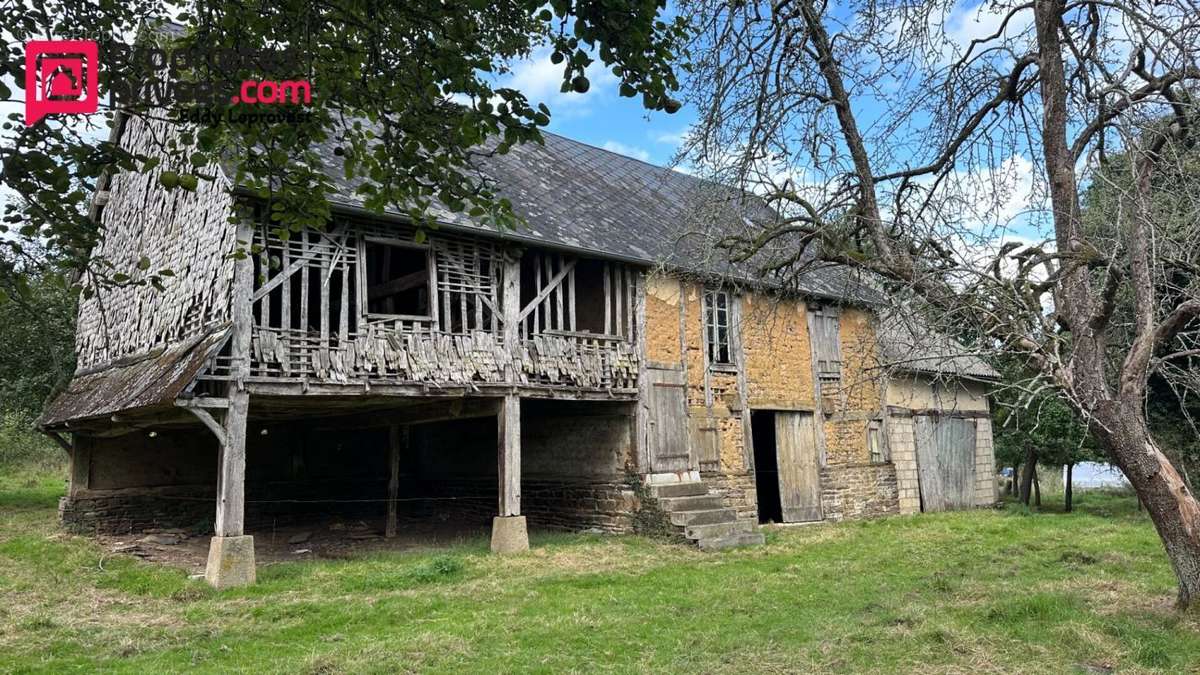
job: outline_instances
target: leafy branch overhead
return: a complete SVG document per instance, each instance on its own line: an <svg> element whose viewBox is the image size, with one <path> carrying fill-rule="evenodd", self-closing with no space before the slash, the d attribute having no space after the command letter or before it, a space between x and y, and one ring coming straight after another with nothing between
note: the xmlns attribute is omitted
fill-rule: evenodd
<svg viewBox="0 0 1200 675"><path fill-rule="evenodd" d="M639 96L647 110L677 111L675 71L687 33L684 19L667 17L663 1L557 0L548 4L526 0L380 3L363 0L252 2L199 1L182 6L145 0L97 5L87 0L54 0L31 7L12 2L0 9L0 21L11 30L4 73L22 87L25 41L70 36L95 40L101 44L100 92L105 93L146 77L136 61L111 67L117 44L138 35L142 45L195 56L180 73L184 81L236 83L248 78L310 81L313 105L284 106L299 114L285 123L234 122L179 124L180 134L162 138L158 156L134 155L107 141L117 111L106 106L82 123L67 115L25 128L18 112L7 119L0 154L3 187L21 196L6 205L1 231L17 235L4 243L19 251L22 240L42 239L68 265L93 272L107 283L131 283L104 270L102 261L88 262L88 253L103 235L90 201L105 174L114 171L155 171L163 188L193 190L223 172L235 184L265 199L268 225L280 233L324 226L330 216L330 199L338 188L326 165L335 160L368 210L397 210L424 224L432 224L431 210L443 208L506 228L518 223L511 206L472 165L472 158L481 153L505 153L515 144L539 141L553 111L519 90L498 84L517 62L544 53L562 68L562 91L587 92L591 86L587 72L595 64L612 70L622 96ZM120 103L120 115L172 119L193 106L126 96ZM281 62L227 62L218 57L225 52L287 54ZM247 109L222 98L205 107L214 118ZM0 91L4 98L23 98L23 93ZM334 158L315 150L331 147Z"/></svg>

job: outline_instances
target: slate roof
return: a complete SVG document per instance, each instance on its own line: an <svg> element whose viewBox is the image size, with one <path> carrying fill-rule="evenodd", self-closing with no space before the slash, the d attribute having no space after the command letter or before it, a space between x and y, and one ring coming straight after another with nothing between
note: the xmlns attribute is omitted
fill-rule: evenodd
<svg viewBox="0 0 1200 675"><path fill-rule="evenodd" d="M884 367L900 371L952 376L970 379L997 380L1001 376L988 363L959 342L932 330L915 317L893 313L880 319L878 333Z"/></svg>
<svg viewBox="0 0 1200 675"><path fill-rule="evenodd" d="M713 246L715 239L734 228L746 228L775 219L775 213L755 197L667 168L661 167L544 131L544 144L528 143L515 146L508 154L478 158L476 167L513 205L514 210L527 224L516 231L500 231L438 206L433 217L443 226L465 229L505 239L576 251L650 266L664 265L675 270L754 284L778 285L803 294L863 304L878 302L883 298L860 278L861 274L843 266L813 261L794 279L774 281L755 277L756 264L731 266ZM317 146L338 192L332 198L335 208L361 209L363 203L355 191L361 181L345 179L334 139Z"/></svg>

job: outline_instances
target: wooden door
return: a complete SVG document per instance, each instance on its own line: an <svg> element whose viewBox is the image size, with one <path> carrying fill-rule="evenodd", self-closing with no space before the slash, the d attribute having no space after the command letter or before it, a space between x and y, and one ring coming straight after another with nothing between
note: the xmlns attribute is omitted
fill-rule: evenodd
<svg viewBox="0 0 1200 675"><path fill-rule="evenodd" d="M976 424L974 420L960 417L920 415L913 417L922 510L928 512L964 509L974 506Z"/></svg>
<svg viewBox="0 0 1200 675"><path fill-rule="evenodd" d="M807 412L777 412L775 416L776 444L781 507L783 522L801 522L821 520L819 462L813 413Z"/></svg>
<svg viewBox="0 0 1200 675"><path fill-rule="evenodd" d="M694 468L689 451L686 409L686 386L683 370L648 368L646 372L648 417L647 428L650 467L652 472L659 473L684 472Z"/></svg>

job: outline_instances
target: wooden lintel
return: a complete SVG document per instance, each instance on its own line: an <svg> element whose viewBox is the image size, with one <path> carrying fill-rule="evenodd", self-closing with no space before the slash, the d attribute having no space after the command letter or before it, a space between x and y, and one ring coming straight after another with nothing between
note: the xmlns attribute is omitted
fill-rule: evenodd
<svg viewBox="0 0 1200 675"><path fill-rule="evenodd" d="M454 420L492 417L498 414L502 399L498 398L440 399L439 400L391 410L381 410L327 418L326 421L331 425L361 428L375 428L429 423Z"/></svg>
<svg viewBox="0 0 1200 675"><path fill-rule="evenodd" d="M175 402L175 406L183 408L194 408L227 409L229 406L229 399L222 397L194 397L196 398L178 399Z"/></svg>

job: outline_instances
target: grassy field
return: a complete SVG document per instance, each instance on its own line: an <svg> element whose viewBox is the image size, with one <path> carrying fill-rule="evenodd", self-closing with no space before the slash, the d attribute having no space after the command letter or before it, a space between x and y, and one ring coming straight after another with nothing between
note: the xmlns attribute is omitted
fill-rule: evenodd
<svg viewBox="0 0 1200 675"><path fill-rule="evenodd" d="M535 538L531 553L506 559L489 556L484 540L456 549L317 563L280 564L261 568L256 587L217 593L177 570L104 554L87 539L62 534L55 527L55 505L64 483L58 474L10 474L0 479L0 670L4 671L487 672L501 671L836 672L1200 672L1200 619L1172 611L1173 579L1151 526L1129 497L1083 493L1076 514L985 511L771 530L765 547L711 554L640 538L569 535Z"/></svg>

